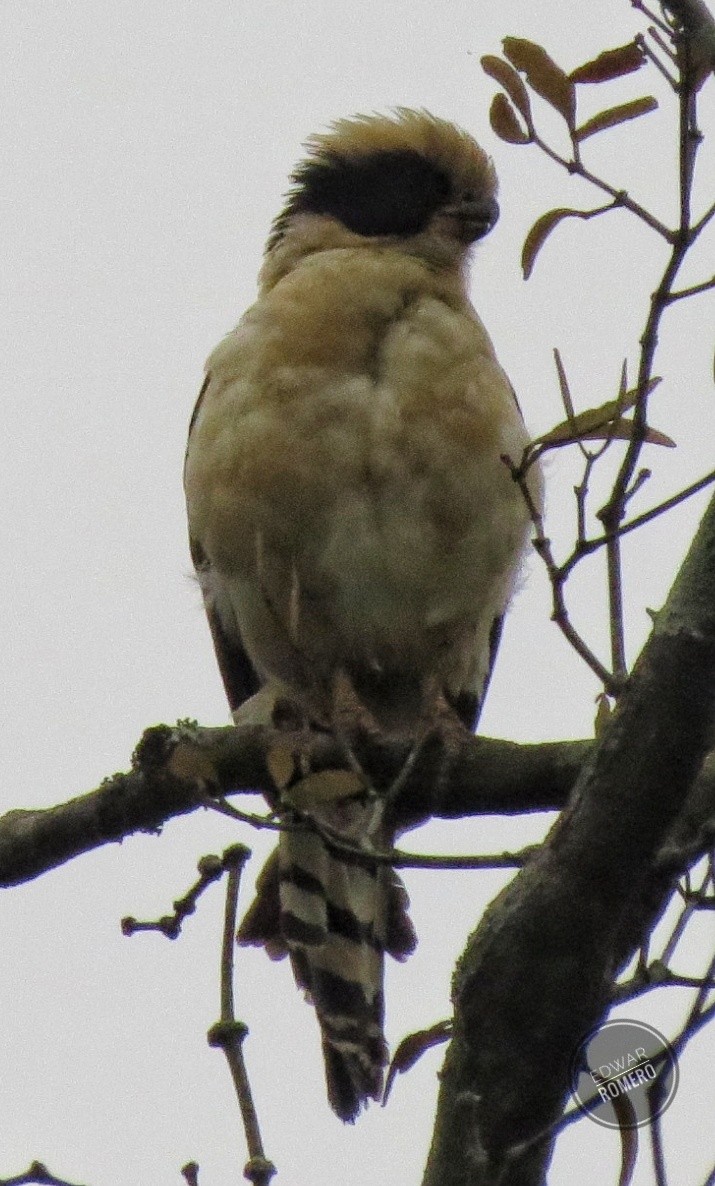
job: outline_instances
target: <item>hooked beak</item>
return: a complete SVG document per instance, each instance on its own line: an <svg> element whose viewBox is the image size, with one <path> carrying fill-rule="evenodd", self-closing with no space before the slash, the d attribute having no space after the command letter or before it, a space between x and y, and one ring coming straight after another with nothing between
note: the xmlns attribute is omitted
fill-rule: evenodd
<svg viewBox="0 0 715 1186"><path fill-rule="evenodd" d="M499 217L499 207L496 199L492 199L487 203L470 198L463 198L452 205L445 208L444 213L456 221L458 228L458 238L467 245L483 237L493 228Z"/></svg>

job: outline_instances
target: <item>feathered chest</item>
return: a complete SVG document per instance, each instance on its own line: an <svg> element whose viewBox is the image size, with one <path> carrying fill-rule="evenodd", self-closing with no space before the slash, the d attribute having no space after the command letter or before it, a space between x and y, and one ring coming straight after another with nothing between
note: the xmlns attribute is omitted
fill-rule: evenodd
<svg viewBox="0 0 715 1186"><path fill-rule="evenodd" d="M319 549L335 515L368 518L372 534L397 541L406 532L438 536L446 552L459 543L477 519L488 518L491 491L516 503L500 454L517 455L527 439L508 382L496 361L487 334L465 299L407 256L337 251L308 259L260 299L208 360L210 381L192 433L187 464L187 489L191 514L208 549L233 567L252 546L247 536L259 529L265 538L291 536L295 552Z"/></svg>
<svg viewBox="0 0 715 1186"><path fill-rule="evenodd" d="M291 599L300 596L302 617L316 638L321 629L380 662L393 653L420 652L428 632L453 623L457 629L475 629L501 609L509 593L528 524L525 507L500 457L506 452L517 459L527 439L510 385L495 359L489 337L456 284L437 279L426 266L399 253L333 252L306 261L261 297L208 361L209 382L191 434L185 478L191 527L217 571L241 586L239 618L248 616L258 588L279 617L289 616Z"/></svg>

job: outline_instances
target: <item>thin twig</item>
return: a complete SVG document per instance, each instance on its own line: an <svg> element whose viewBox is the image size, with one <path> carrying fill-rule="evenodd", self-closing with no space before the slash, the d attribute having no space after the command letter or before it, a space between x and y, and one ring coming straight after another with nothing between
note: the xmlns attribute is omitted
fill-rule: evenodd
<svg viewBox="0 0 715 1186"><path fill-rule="evenodd" d="M121 920L121 930L126 937L141 931L156 931L173 940L180 935L184 919L194 913L198 899L209 886L223 875L224 867L221 857L209 854L201 858L198 863L199 878L183 897L173 903L174 913L155 920L140 921L128 915Z"/></svg>
<svg viewBox="0 0 715 1186"><path fill-rule="evenodd" d="M655 1186L668 1186L666 1173L661 1120L661 1113L659 1109L660 1097L660 1092L654 1092L650 1090L647 1095L650 1105L651 1112L649 1126L652 1158ZM659 1085L664 1081L659 1077L657 1081Z"/></svg>
<svg viewBox="0 0 715 1186"><path fill-rule="evenodd" d="M277 819L273 814L267 815L245 812L228 802L224 797L225 796L206 796L205 805L208 809L212 810L255 828L279 832L291 830L292 826L290 822Z"/></svg>
<svg viewBox="0 0 715 1186"><path fill-rule="evenodd" d="M607 540L606 549L609 629L611 648L611 664L613 671L620 679L625 680L627 673L625 649L625 623L624 616L622 562L620 539L617 535ZM624 404L627 387L627 363L624 359L622 370L618 401L620 407Z"/></svg>
<svg viewBox="0 0 715 1186"><path fill-rule="evenodd" d="M540 846L530 845L516 852L503 852L499 854L454 856L412 854L397 850L384 854L377 854L380 863L388 863L396 868L464 870L477 869L520 868L532 858Z"/></svg>
<svg viewBox="0 0 715 1186"><path fill-rule="evenodd" d="M0 1186L30 1186L30 1184L37 1184L37 1186L79 1186L79 1183L72 1183L64 1179L58 1178L47 1169L44 1164L38 1161L33 1161L27 1171L11 1178L0 1179Z"/></svg>
<svg viewBox="0 0 715 1186"><path fill-rule="evenodd" d="M632 198L626 191L613 186L584 166L580 159L568 159L557 152L535 132L533 141L548 157L572 174L578 176L612 197L612 208L623 208L636 216L668 242L673 241L673 232L653 214Z"/></svg>
<svg viewBox="0 0 715 1186"><path fill-rule="evenodd" d="M650 33L663 53L678 66L678 78L675 84L650 49L646 50L679 93L679 224L673 231L627 194L592 172L582 163L580 142L574 127L570 127L572 147L571 160L563 156L541 138L532 125L529 129L533 142L553 161L611 196L613 206L621 206L633 213L671 245L671 253L658 286L652 296L641 347L632 434L608 500L597 514L605 530L597 543L587 540L585 525L588 482L594 462L580 440L578 445L587 460L583 480L576 488L577 539L573 551L563 565L557 565L540 513L532 504L525 478L527 465L526 454L519 471L512 466L512 475L520 485L536 531L534 546L544 561L552 588L552 616L572 646L602 680L607 691L616 695L627 675L625 645L621 545L622 527L628 504L650 475L648 469L638 469L640 452L648 436L647 410L660 320L667 305L686 295L694 295L715 286L715 278L675 293L672 285L694 239L715 211L715 206L692 226L691 202L696 156L701 137L697 127L697 89L701 78L690 35L681 36L675 27L651 12L641 0L633 0L633 5L654 23ZM606 550L611 654L610 673L571 624L565 602L564 585L571 571L584 556L605 545ZM560 358L555 354L560 388L569 423L574 419L573 404ZM630 522L627 531L661 512L655 511ZM532 450L527 463L535 461L539 450Z"/></svg>
<svg viewBox="0 0 715 1186"><path fill-rule="evenodd" d="M576 549L580 549L586 538L586 507L589 490L589 485L592 471L597 457L596 453L584 450L585 460L582 478L580 483L573 488L576 501L577 538Z"/></svg>
<svg viewBox="0 0 715 1186"><path fill-rule="evenodd" d="M702 989L708 978L690 977L675 973L668 967L693 915L703 908L702 899L712 887L714 880L712 866L708 864L697 890L693 890L691 883L691 870L686 872L677 888L683 904L658 957L648 962L646 949L642 948L635 973L630 979L615 985L612 998L615 1004L635 998L660 987L681 987ZM714 987L711 979L708 987Z"/></svg>
<svg viewBox="0 0 715 1186"><path fill-rule="evenodd" d="M242 845L234 845L223 853L224 866L228 871L220 976L220 997L221 1005L220 1020L209 1030L208 1039L210 1045L221 1048L224 1052L235 1087L244 1127L249 1159L243 1171L244 1177L256 1186L267 1186L276 1171L276 1167L265 1156L257 1115L243 1055L243 1043L248 1031L247 1026L235 1018L233 977L238 895L242 870L251 851Z"/></svg>
<svg viewBox="0 0 715 1186"><path fill-rule="evenodd" d="M715 203L713 203L705 212L698 221L694 224L692 229L694 237L700 234L704 228L715 216Z"/></svg>
<svg viewBox="0 0 715 1186"><path fill-rule="evenodd" d="M606 545L610 640L611 644L611 664L614 675L621 680L626 680L627 668L625 650L623 588L620 537L617 535L609 538Z"/></svg>
<svg viewBox="0 0 715 1186"><path fill-rule="evenodd" d="M666 35L671 35L672 31L665 21L646 6L643 0L631 0L632 7L643 14L650 21L656 26L660 28Z"/></svg>
<svg viewBox="0 0 715 1186"><path fill-rule="evenodd" d="M601 680L607 692L615 696L621 691L622 683L598 658L572 624L566 606L563 589L567 575L573 565L570 558L564 566L559 566L555 559L549 538L544 533L543 517L534 502L526 481L525 462L520 466L516 466L507 455L502 455L502 460L508 467L514 481L518 484L531 518L535 533L532 544L546 566L552 591L552 618L573 648Z"/></svg>
<svg viewBox="0 0 715 1186"><path fill-rule="evenodd" d="M671 292L667 297L667 303L671 303L712 290L715 286L715 275L708 280L681 290Z"/></svg>
<svg viewBox="0 0 715 1186"><path fill-rule="evenodd" d="M703 982L701 977L691 977L673 973L664 968L660 970L658 959L652 972L650 968L643 974L638 973L631 979L617 986L612 995L613 1004L621 1004L626 1001L633 1000L645 995L649 992L662 988L675 987L680 988L699 989ZM715 985L715 981L710 981L708 987L712 989Z"/></svg>
<svg viewBox="0 0 715 1186"><path fill-rule="evenodd" d="M672 76L650 45L647 39L644 35L640 34L636 36L635 41L639 46L652 64L655 66L665 79L673 91L677 91L677 79ZM651 28L650 33L654 32Z"/></svg>
<svg viewBox="0 0 715 1186"><path fill-rule="evenodd" d="M669 237L672 250L659 284L652 296L645 330L642 338L636 400L634 409L632 434L608 499L597 515L603 525L608 558L614 674L622 674L622 653L615 649L619 641L613 630L614 594L620 603L622 591L620 583L620 531L629 501L640 484L640 475L636 475L640 454L648 432L647 416L648 400L660 322L676 277L692 241L690 222L690 209L693 175L698 139L696 124L696 92L688 85L687 52L686 48L679 57L679 169L680 213L678 233Z"/></svg>
<svg viewBox="0 0 715 1186"><path fill-rule="evenodd" d="M673 41L669 30L669 35L667 40L659 31L656 26L652 26L649 30L650 35L661 50L669 58L672 63L677 64L677 56L670 47L669 41Z"/></svg>
<svg viewBox="0 0 715 1186"><path fill-rule="evenodd" d="M664 965L669 964L688 923L699 906L697 900L689 889L683 896L684 906L673 927L669 938L665 944L660 958ZM712 874L709 868L705 872L700 888L701 892L707 889L708 885L712 884Z"/></svg>
<svg viewBox="0 0 715 1186"><path fill-rule="evenodd" d="M666 512L715 482L715 469L703 477L681 491L632 519L620 525L618 529L618 535L623 536ZM608 535L603 535L584 540L578 549L577 560L603 546L608 542Z"/></svg>
<svg viewBox="0 0 715 1186"><path fill-rule="evenodd" d="M706 1002L709 997L715 975L715 953L711 959L706 972L702 979L694 1001L683 1029L683 1034L688 1034L688 1038L683 1041L683 1047L691 1035L690 1031L692 1027L696 1026L700 1027L711 1019L715 1013L715 1003L706 1008Z"/></svg>
<svg viewBox="0 0 715 1186"><path fill-rule="evenodd" d="M416 854L397 849L382 850L370 848L366 849L352 844L324 827L310 816L293 812L295 818L289 818L282 822L270 821L261 821L255 826L272 828L281 831L310 831L319 835L329 851L360 857L366 864L383 865L401 868L449 870L472 869L519 868L527 862L539 846L527 846L518 851L493 854L443 855L433 854ZM243 813L235 812L231 805L224 802L218 802L214 804L218 811L229 816L243 818Z"/></svg>

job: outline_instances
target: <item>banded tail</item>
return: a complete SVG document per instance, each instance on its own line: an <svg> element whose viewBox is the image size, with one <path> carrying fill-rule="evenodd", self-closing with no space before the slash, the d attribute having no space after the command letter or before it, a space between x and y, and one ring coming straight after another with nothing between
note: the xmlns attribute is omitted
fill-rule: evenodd
<svg viewBox="0 0 715 1186"><path fill-rule="evenodd" d="M340 804L342 828L335 828L335 803L331 805L330 833L365 852L349 853L327 844L319 833L308 831L285 831L258 878L256 898L238 930L240 944L263 945L272 959L289 955L297 984L315 1007L321 1032L328 1097L332 1108L343 1121L352 1122L368 1100L381 1097L388 1052L383 1030L384 1007L383 982L385 951L401 961L415 949L416 937L407 913L408 897L399 876L388 866L370 861L370 848L377 848L381 807L352 800ZM351 814L346 828L345 811Z"/></svg>

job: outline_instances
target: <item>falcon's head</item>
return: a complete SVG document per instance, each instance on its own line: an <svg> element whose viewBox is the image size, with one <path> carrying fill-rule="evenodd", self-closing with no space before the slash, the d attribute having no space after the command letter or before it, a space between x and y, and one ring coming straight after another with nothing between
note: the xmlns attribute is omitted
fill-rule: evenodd
<svg viewBox="0 0 715 1186"><path fill-rule="evenodd" d="M315 241L310 249L356 245L362 242L396 242L410 252L447 264L461 262L472 244L491 230L499 214L496 198L497 181L491 160L467 132L424 111L399 108L391 115L358 116L336 122L328 132L311 137L306 144L307 156L294 170L285 208L274 221L266 250L269 257L295 236Z"/></svg>

